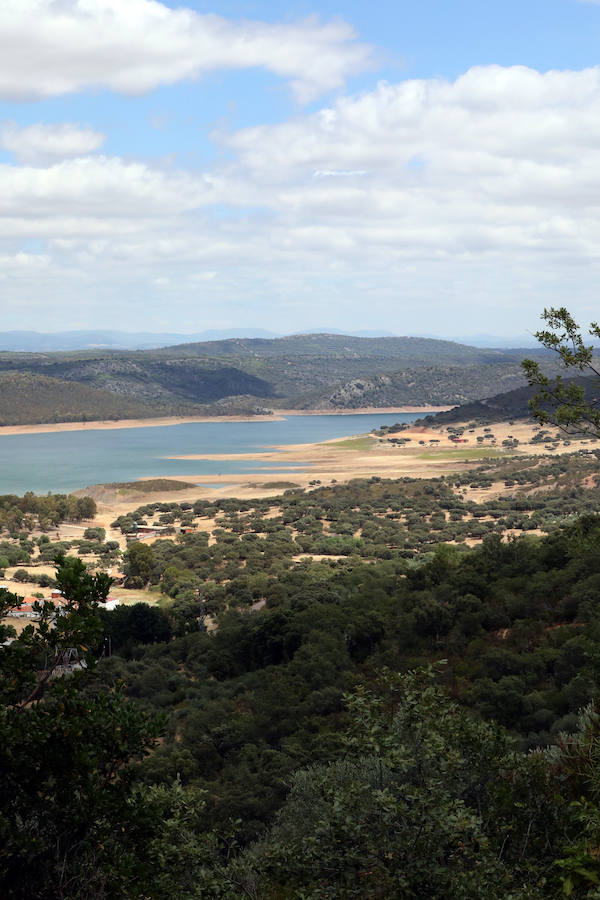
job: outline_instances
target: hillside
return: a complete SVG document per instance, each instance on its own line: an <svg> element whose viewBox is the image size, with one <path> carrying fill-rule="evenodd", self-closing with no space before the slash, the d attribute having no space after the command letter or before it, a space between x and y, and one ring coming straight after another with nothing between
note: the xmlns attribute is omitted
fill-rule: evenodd
<svg viewBox="0 0 600 900"><path fill-rule="evenodd" d="M184 414L253 413L258 408L330 409L429 404L457 404L476 400L493 392L498 386L517 387L525 383L520 368L521 350L504 351L476 348L447 341L419 338L367 338L324 334L272 339L236 339L180 345L161 349L134 351L95 350L53 353L0 353L0 373L40 376L102 392L102 398L76 391L69 396L69 419L90 419L98 407L108 408L107 417L141 416L140 404L148 408L147 415ZM14 391L5 397L3 412L6 421L22 421L25 415ZM38 404L28 408L29 422L58 420L50 398L48 413ZM55 383L56 403L61 406L61 390ZM114 412L105 395L114 397Z"/></svg>
<svg viewBox="0 0 600 900"><path fill-rule="evenodd" d="M401 360L404 365L467 363L487 363L505 359L521 360L521 350L504 351L486 348L478 348L443 340L415 337L358 337L340 334L299 334L275 339L235 339L177 345L156 351L156 355L180 356L245 357L267 358L290 357L349 359L384 359Z"/></svg>
<svg viewBox="0 0 600 900"><path fill-rule="evenodd" d="M501 385L508 387L518 386L522 389L524 378L518 366L493 363L481 365L427 366L362 378L355 378L342 384L333 390L297 398L296 401L301 408L333 408L390 407L404 404L413 405L444 405L468 403L474 397L491 393Z"/></svg>
<svg viewBox="0 0 600 900"><path fill-rule="evenodd" d="M108 391L100 390L80 384L69 383L53 378L25 373L0 373L0 425L20 425L35 422L62 422L109 419L114 420L126 418L156 416L159 410L136 400L131 400Z"/></svg>
<svg viewBox="0 0 600 900"><path fill-rule="evenodd" d="M508 391L499 393L483 399L461 404L450 410L425 417L422 421L426 423L435 422L436 426L469 421L475 421L486 424L491 424L512 419L530 418L529 402L535 393L535 389L527 385ZM598 378L579 377L572 379L567 379L567 384L570 380L585 387L586 399L590 402L597 398L598 390Z"/></svg>
<svg viewBox="0 0 600 900"><path fill-rule="evenodd" d="M600 539L598 450L583 452L492 457L450 476L357 479L260 498L162 496L163 482L149 482L157 496L136 497L131 483L106 485L105 491L132 495L114 520L88 496L0 496L0 554L10 590L48 596L56 585L66 599L58 628L45 628L40 646L25 628L1 654L4 679L0 779L10 867L0 868L3 897L103 897L105 884L126 886L115 898L320 898L446 897L461 900L518 897L533 900L596 896L596 855L582 871L582 890L565 892L562 862L579 868L590 837L580 809L597 818L598 709L580 714L598 695L598 543ZM71 678L35 678L41 648L51 661L65 632L86 656L87 669ZM11 594L0 597L7 630L24 628ZM110 586L102 574L117 567L124 583L110 588L119 604L103 605ZM134 540L140 524L160 530L157 541ZM67 550L71 555L55 574L49 562ZM31 863L31 834L38 835L35 867ZM78 890L62 891L65 873Z"/></svg>

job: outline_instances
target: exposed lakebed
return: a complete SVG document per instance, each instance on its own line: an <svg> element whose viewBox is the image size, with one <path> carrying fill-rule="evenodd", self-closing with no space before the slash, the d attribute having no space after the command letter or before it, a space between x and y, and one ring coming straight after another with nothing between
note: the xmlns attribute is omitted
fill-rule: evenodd
<svg viewBox="0 0 600 900"><path fill-rule="evenodd" d="M422 413L403 413L292 416L279 420L198 422L164 426L0 435L0 494L12 493L21 494L29 490L39 493L73 491L92 484L132 481L144 477L180 476L187 478L192 472L199 484L205 476L236 474L292 474L300 465L297 461L248 459L197 459L193 461L171 457L190 455L268 453L278 446L318 442L346 437L396 422L412 422Z"/></svg>

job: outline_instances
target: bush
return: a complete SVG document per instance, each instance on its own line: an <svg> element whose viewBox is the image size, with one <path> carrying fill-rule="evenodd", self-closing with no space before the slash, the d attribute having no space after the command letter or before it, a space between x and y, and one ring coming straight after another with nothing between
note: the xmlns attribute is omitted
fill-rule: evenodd
<svg viewBox="0 0 600 900"><path fill-rule="evenodd" d="M103 542L106 534L105 529L101 527L89 527L85 529L83 536L84 540L93 541Z"/></svg>
<svg viewBox="0 0 600 900"><path fill-rule="evenodd" d="M29 573L24 569L21 568L16 570L13 576L13 580L23 583L28 582L31 580Z"/></svg>

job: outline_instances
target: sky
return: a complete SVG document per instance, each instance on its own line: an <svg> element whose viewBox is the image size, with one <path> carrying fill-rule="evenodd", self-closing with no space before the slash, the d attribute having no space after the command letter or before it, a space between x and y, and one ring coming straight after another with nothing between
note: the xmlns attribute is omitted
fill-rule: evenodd
<svg viewBox="0 0 600 900"><path fill-rule="evenodd" d="M305 329L384 330L398 334L515 336L537 331L544 306L567 306L583 324L600 318L600 0L370 0L293 0L284 6L263 0L224 0L220 3L143 0L2 0L0 7L0 328L46 331L99 328L190 333L207 329L262 328L285 334Z"/></svg>

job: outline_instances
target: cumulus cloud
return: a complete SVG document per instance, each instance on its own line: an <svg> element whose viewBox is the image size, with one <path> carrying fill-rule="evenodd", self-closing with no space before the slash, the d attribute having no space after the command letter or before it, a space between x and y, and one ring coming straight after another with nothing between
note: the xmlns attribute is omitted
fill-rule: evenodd
<svg viewBox="0 0 600 900"><path fill-rule="evenodd" d="M577 72L550 72L543 74L525 67L474 67L454 82L439 80L410 80L397 84L380 83L375 90L339 99L333 106L280 125L249 128L230 136L228 143L238 154L241 162L255 175L285 181L308 170L377 171L402 177L406 167L414 168L415 159L420 161L418 168L458 170L467 158L479 157L481 167L491 162L496 169L507 161L518 161L569 163L575 149L598 145L600 122L597 115L600 104L600 67Z"/></svg>
<svg viewBox="0 0 600 900"><path fill-rule="evenodd" d="M104 143L106 136L91 129L74 123L38 124L20 128L13 122L9 121L0 126L0 146L12 153L18 162L34 165L52 163L66 158L86 156L97 149Z"/></svg>
<svg viewBox="0 0 600 900"><path fill-rule="evenodd" d="M227 139L250 183L262 186L263 198L270 192L281 217L300 227L304 219L329 230L344 229L346 241L352 234L365 253L383 244L388 254L419 254L427 251L480 253L496 249L559 249L597 254L600 223L600 68L576 72L539 72L523 67L475 67L453 82L438 80L412 80L392 85L382 82L374 91L339 99L333 106L280 125L245 129ZM345 177L324 177L340 173Z"/></svg>
<svg viewBox="0 0 600 900"><path fill-rule="evenodd" d="M343 171L329 170L318 170L313 173L313 177L318 178L345 177L360 176L364 176L369 173L365 170L347 170Z"/></svg>
<svg viewBox="0 0 600 900"><path fill-rule="evenodd" d="M65 93L100 87L135 95L185 79L195 78L214 69L262 67L290 81L298 100L309 101L323 92L340 87L348 75L364 68L369 63L370 49L357 41L353 29L343 22L322 23L314 17L295 24L272 24L254 21L234 22L216 15L203 15L183 7L173 9L155 0L5 0L0 6L0 98L11 100L43 99Z"/></svg>
<svg viewBox="0 0 600 900"><path fill-rule="evenodd" d="M595 302L600 281L600 69L540 73L529 68L488 66L471 69L454 81L414 79L341 98L325 109L276 125L245 129L221 139L225 151L206 173L179 171L97 155L60 161L42 168L29 165L0 167L0 252L17 252L21 236L48 241L48 253L75 278L88 279L94 294L110 281L116 292L136 283L148 285L147 299L162 278L160 306L167 290L194 298L194 290L224 304L271 302L272 327L284 328L285 304L299 311L319 297L346 310L368 309L371 318L397 307L397 318L382 318L389 328L406 328L406 314L421 317L434 309L438 328L471 298L470 319L481 331L492 328L491 305L521 313L524 297L529 298L533 317L526 326L535 329L538 310L556 300L569 303L572 293ZM193 276L199 272L216 273L211 279ZM507 313L499 313L500 328Z"/></svg>
<svg viewBox="0 0 600 900"><path fill-rule="evenodd" d="M168 173L144 164L100 156L66 160L44 168L21 166L0 165L0 216L15 216L27 209L28 218L40 215L54 218L58 225L63 216L78 216L90 219L104 219L163 217L184 212L220 198L217 179L180 172Z"/></svg>

